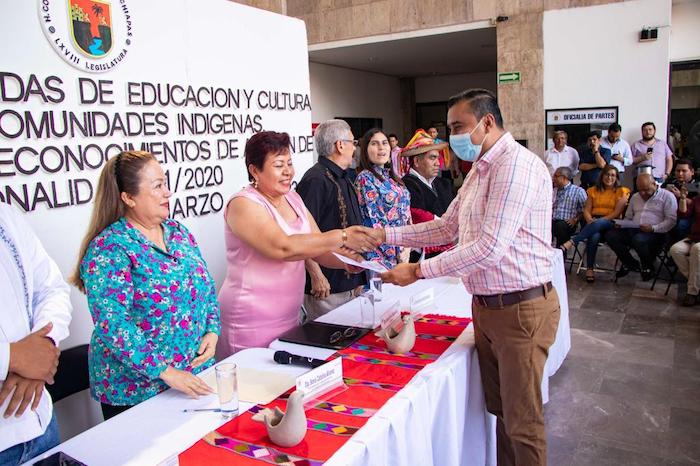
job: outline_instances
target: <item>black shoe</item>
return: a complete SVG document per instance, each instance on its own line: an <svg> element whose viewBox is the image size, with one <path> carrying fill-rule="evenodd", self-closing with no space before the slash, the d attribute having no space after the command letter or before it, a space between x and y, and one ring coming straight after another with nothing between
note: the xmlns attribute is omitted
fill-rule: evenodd
<svg viewBox="0 0 700 466"><path fill-rule="evenodd" d="M630 273L630 270L623 265L620 268L616 273L616 278L622 278L626 276Z"/></svg>
<svg viewBox="0 0 700 466"><path fill-rule="evenodd" d="M652 279L654 277L654 273L652 269L642 269L641 274L642 281L648 281Z"/></svg>
<svg viewBox="0 0 700 466"><path fill-rule="evenodd" d="M694 305L698 303L698 295L686 294L684 298L681 303L681 306L688 307L694 306Z"/></svg>

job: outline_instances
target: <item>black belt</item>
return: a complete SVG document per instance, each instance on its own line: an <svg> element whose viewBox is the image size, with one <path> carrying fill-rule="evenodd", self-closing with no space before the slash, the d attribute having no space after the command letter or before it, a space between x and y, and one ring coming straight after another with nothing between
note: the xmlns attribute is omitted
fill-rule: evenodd
<svg viewBox="0 0 700 466"><path fill-rule="evenodd" d="M551 282L547 282L547 283L530 289L509 293L485 296L481 295L476 295L472 298L479 304L485 307L497 307L499 308L516 304L544 296L552 290L553 286Z"/></svg>

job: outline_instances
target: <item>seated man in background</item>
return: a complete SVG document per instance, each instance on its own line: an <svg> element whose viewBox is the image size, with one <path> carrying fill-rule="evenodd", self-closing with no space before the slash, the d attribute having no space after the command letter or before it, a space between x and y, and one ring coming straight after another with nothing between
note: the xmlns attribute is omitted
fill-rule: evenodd
<svg viewBox="0 0 700 466"><path fill-rule="evenodd" d="M674 177L670 179L662 186L674 194L679 205L678 215L676 229L672 232L675 240L674 243L688 235L690 230L693 213L693 208L688 208L681 212L681 199L692 199L698 195L698 188L694 176L694 169L692 163L689 159L679 159L676 163L674 171Z"/></svg>
<svg viewBox="0 0 700 466"><path fill-rule="evenodd" d="M581 172L581 186L584 190L593 185L597 182L601 169L611 162L612 155L609 149L601 147L601 133L598 131L591 131L587 137L587 143L583 150L580 152L579 169Z"/></svg>
<svg viewBox="0 0 700 466"><path fill-rule="evenodd" d="M609 246L616 254L623 264L616 274L618 278L626 276L630 270L641 271L642 278L645 282L653 277L653 271L654 259L663 246L668 232L675 226L677 217L677 201L671 192L659 188L651 174L644 174L638 176L636 182L637 192L631 198L624 219L635 223L633 228L616 228L607 233L606 240ZM640 259L641 265L630 255L630 247L636 251Z"/></svg>
<svg viewBox="0 0 700 466"><path fill-rule="evenodd" d="M573 177L571 170L567 167L558 167L553 175L554 190L553 197L553 206L552 233L558 247L569 240L576 230L576 226L582 216L585 203L587 198L587 194L583 188L576 186L571 182Z"/></svg>
<svg viewBox="0 0 700 466"><path fill-rule="evenodd" d="M553 139L554 147L548 150L545 155L545 162L549 171L553 175L556 169L560 167L567 167L571 172L573 177L579 172L579 155L576 149L567 145L568 136L565 130L559 130L554 132Z"/></svg>
<svg viewBox="0 0 700 466"><path fill-rule="evenodd" d="M59 434L50 396L44 387L45 383L52 383L57 368L59 352L57 344L68 336L72 309L69 297L69 289L55 263L47 254L37 237L18 212L6 204L0 203L0 287L2 299L2 310L0 314L0 416L0 465L16 465L26 462L59 444Z"/></svg>
<svg viewBox="0 0 700 466"><path fill-rule="evenodd" d="M434 139L424 133L413 140L413 144L404 149L402 156L411 158L411 167L409 173L403 177L403 181L410 194L410 210L413 224L430 221L443 215L454 198L452 185L448 179L439 177L440 167L440 151L449 145L445 142L435 143ZM426 259L432 257L449 248L451 244L439 246L431 246L424 249ZM413 250L410 256L410 262L417 263L421 256L421 251Z"/></svg>
<svg viewBox="0 0 700 466"><path fill-rule="evenodd" d="M675 243L670 249L670 253L679 270L688 280L686 294L681 303L682 306L693 306L700 303L698 296L700 289L700 201L696 199L688 199L681 197L678 210L679 214L692 214L694 218L688 237Z"/></svg>

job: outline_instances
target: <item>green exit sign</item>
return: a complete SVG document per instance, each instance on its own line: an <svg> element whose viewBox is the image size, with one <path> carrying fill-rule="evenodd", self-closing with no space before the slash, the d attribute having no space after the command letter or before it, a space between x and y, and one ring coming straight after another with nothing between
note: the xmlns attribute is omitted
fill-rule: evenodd
<svg viewBox="0 0 700 466"><path fill-rule="evenodd" d="M506 72L498 73L498 84L521 82L521 74L518 70L517 72Z"/></svg>

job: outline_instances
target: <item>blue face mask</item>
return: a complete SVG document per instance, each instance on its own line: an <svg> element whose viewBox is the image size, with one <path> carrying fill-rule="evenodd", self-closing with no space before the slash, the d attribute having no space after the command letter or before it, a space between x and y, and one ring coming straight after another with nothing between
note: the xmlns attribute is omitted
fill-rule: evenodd
<svg viewBox="0 0 700 466"><path fill-rule="evenodd" d="M471 140L471 134L480 126L483 121L483 119L479 121L479 122L470 133L467 133L455 135L450 135L449 142L450 146L457 156L460 159L467 162L474 162L481 152L483 141L483 139L481 144L474 144Z"/></svg>

